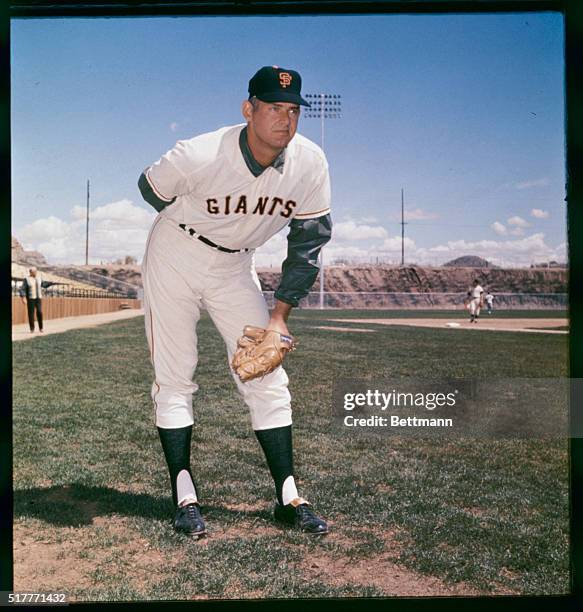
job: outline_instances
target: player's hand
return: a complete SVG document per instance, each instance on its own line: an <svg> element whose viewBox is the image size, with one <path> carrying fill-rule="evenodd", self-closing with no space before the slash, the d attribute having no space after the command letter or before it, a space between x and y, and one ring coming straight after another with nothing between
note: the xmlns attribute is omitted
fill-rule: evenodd
<svg viewBox="0 0 583 612"><path fill-rule="evenodd" d="M276 299L274 307L271 313L271 317L266 329L276 331L287 336L291 335L287 325L287 320L291 311L292 306L284 302L277 300Z"/></svg>
<svg viewBox="0 0 583 612"><path fill-rule="evenodd" d="M272 317L266 329L276 331L282 334L287 336L291 335L288 328L287 324L282 318L276 317L277 318Z"/></svg>

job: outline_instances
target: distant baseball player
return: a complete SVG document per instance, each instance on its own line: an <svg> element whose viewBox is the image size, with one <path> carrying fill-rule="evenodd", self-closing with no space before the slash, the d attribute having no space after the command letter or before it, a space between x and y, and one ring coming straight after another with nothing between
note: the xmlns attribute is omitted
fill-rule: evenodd
<svg viewBox="0 0 583 612"><path fill-rule="evenodd" d="M483 288L479 285L479 280L475 279L473 282L473 285L470 290L470 299L469 303L470 317L470 323L477 323L479 316L481 308L483 305Z"/></svg>
<svg viewBox="0 0 583 612"><path fill-rule="evenodd" d="M487 309L488 314L492 314L493 308L494 295L489 291L488 292L485 297L485 298Z"/></svg>
<svg viewBox="0 0 583 612"><path fill-rule="evenodd" d="M321 148L296 132L301 106L310 106L301 96L301 78L297 71L266 65L249 80L248 97L242 104L243 124L228 126L180 142L142 173L138 182L143 198L160 212L150 230L143 262L146 331L155 377L152 389L156 423L169 471L175 508L174 529L199 537L207 532L190 463L191 437L193 422L193 395L199 387L193 380L198 360L196 325L204 306L225 342L229 363L246 324L289 335L287 320L291 310L308 293L318 274L317 258L321 248L331 237L329 166ZM280 365L270 374L244 383L233 377L250 411L251 423L276 486L275 520L313 534L327 534L327 524L298 493L293 472L291 400L286 372ZM272 313L268 311L254 267L254 250L288 225L288 249ZM210 409L195 400L195 412Z"/></svg>

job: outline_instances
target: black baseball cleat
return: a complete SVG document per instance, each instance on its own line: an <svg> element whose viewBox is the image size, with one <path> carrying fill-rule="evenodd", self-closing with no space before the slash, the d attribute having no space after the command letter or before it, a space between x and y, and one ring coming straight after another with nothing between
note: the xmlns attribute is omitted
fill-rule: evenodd
<svg viewBox="0 0 583 612"><path fill-rule="evenodd" d="M203 536L207 533L205 524L201 515L199 505L193 502L180 507L177 509L174 521L174 529L177 531L196 538L199 538Z"/></svg>
<svg viewBox="0 0 583 612"><path fill-rule="evenodd" d="M289 504L285 505L276 504L274 511L274 516L276 520L282 523L296 527L305 533L316 535L323 535L328 533L328 525L323 519L315 515L306 501L300 498L297 498Z"/></svg>

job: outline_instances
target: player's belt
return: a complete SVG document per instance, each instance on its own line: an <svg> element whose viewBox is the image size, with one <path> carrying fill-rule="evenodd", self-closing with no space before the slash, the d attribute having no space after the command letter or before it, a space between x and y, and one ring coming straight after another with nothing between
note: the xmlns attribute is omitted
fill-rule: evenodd
<svg viewBox="0 0 583 612"><path fill-rule="evenodd" d="M179 224L179 227L190 234L190 236L195 237L207 245L220 251L230 253L247 252L251 249L248 248L240 249L230 249L216 244L206 237L199 234L192 228L187 228L185 224Z"/></svg>

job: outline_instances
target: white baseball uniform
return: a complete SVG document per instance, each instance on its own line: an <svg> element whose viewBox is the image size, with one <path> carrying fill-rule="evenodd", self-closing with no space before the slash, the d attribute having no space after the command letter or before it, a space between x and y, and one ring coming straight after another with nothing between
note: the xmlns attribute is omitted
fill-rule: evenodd
<svg viewBox="0 0 583 612"><path fill-rule="evenodd" d="M470 293L470 314L476 316L480 315L480 305L481 297L483 293L483 288L479 284L471 288Z"/></svg>
<svg viewBox="0 0 583 612"><path fill-rule="evenodd" d="M254 265L254 250L295 219L314 219L330 213L330 185L327 162L321 148L297 133L285 150L284 163L269 167L257 177L250 171L241 153L239 137L245 123L180 141L145 173L149 185L159 200L168 204L157 217L150 231L143 263L146 332L155 373L152 391L157 426L161 428L182 428L193 424L192 394L199 388L193 379L197 363L197 340L196 327L201 307L205 307L225 342L229 363L245 324L266 327L270 318ZM253 430L259 430L286 426L292 423L288 379L283 367L268 375L244 384L232 375L250 411Z"/></svg>

